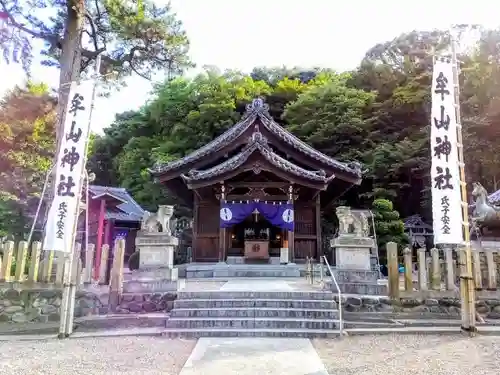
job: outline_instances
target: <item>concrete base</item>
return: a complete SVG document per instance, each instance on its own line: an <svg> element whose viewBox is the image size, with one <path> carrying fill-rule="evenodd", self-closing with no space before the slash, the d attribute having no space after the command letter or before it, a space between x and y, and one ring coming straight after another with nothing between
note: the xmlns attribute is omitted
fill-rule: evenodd
<svg viewBox="0 0 500 375"><path fill-rule="evenodd" d="M123 293L151 293L164 292L177 291L179 286L178 277L178 270L175 268L153 268L149 269L134 271L128 279L123 282Z"/></svg>
<svg viewBox="0 0 500 375"><path fill-rule="evenodd" d="M382 285L375 283L339 283L340 290L342 294L370 295L377 296L387 296L388 290L386 285ZM331 281L326 281L327 289L337 293L337 289Z"/></svg>
<svg viewBox="0 0 500 375"><path fill-rule="evenodd" d="M329 375L310 341L305 339L293 340L281 338L265 340L248 338L244 339L221 339L208 338L200 339L179 375L226 374L250 375L262 374L313 375Z"/></svg>
<svg viewBox="0 0 500 375"><path fill-rule="evenodd" d="M374 295L379 295L383 296L387 295L387 285L378 285L378 271L373 271L354 269L334 269L333 271L341 292L347 294ZM326 283L327 289L337 292L337 289L335 285L330 279Z"/></svg>

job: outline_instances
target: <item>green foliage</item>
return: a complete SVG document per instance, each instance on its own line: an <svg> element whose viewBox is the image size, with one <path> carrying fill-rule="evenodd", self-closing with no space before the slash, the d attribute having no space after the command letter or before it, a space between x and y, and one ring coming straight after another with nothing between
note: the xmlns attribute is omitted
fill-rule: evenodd
<svg viewBox="0 0 500 375"><path fill-rule="evenodd" d="M137 251L130 255L130 256L128 260L128 266L131 271L139 269L140 257L139 251Z"/></svg>
<svg viewBox="0 0 500 375"><path fill-rule="evenodd" d="M0 169L0 235L11 234L17 239L23 238L32 221L26 217L34 214L46 175L51 166L54 150L54 129L56 100L47 92L47 85L30 82L24 88L16 87L4 97L0 104Z"/></svg>
<svg viewBox="0 0 500 375"><path fill-rule="evenodd" d="M429 119L432 52L445 51L449 41L449 31L412 31L370 48L356 70L341 73L317 68L257 67L249 75L234 71L222 72L211 66L194 78L174 77L190 64L187 58L187 40L178 21L167 8L156 7L145 1L142 10L134 13L131 3L120 0L99 0L96 5L107 10L102 15L103 38L117 39L103 55L105 65L122 74L146 74L150 63L153 70L164 69L171 73L164 82L155 86L152 98L138 110L119 114L101 136L94 136L89 146L91 153L88 166L96 175L96 184L126 187L144 208L155 209L158 204L182 204L179 200L150 179L147 169L155 163L175 160L202 146L221 134L240 119L248 103L257 96L263 97L269 106L271 115L286 128L319 150L340 160L356 159L363 162L366 171L363 183L345 195L343 205L368 208L373 202L381 247L390 239L402 244L405 240L401 218L417 213L429 220L431 216L429 197L430 176ZM497 124L500 119L500 30L479 30L480 39L462 54L461 97L467 174L469 181L480 180L489 191L499 188L500 168L500 134ZM14 170L14 178L0 178L0 190L4 195L0 202L1 231L16 217L12 204L24 211L35 191L40 191L40 180L49 165L53 149L52 108L47 112L32 109L33 104L20 104L28 91L32 98L38 97L35 88L31 88L5 97L11 103L0 117L0 149L10 151L0 154L0 171ZM48 33L61 32L64 21L70 16L63 11L47 27ZM147 39L155 47L127 59L128 53ZM14 1L10 12L16 17L25 13L28 2ZM82 71L91 63L87 50L82 49ZM66 2L49 2L52 10L63 9ZM59 58L59 45L48 53L49 58ZM95 5L89 5L90 13L97 16ZM462 31L471 27L462 25L456 29Z"/></svg>
<svg viewBox="0 0 500 375"><path fill-rule="evenodd" d="M76 66L80 67L80 72L87 72L99 53L102 57L102 70L108 73L115 72L120 77L136 74L149 79L153 73L164 70L169 77L175 77L193 65L187 56L189 42L180 22L170 8L169 4L161 6L150 0L133 1L119 0L101 0L89 2L82 0L64 0L60 1L44 0L0 0L0 10L7 13L11 26L15 32L4 38L0 38L0 48L6 61L21 62L26 70L29 71L34 55L38 53L34 44L34 40L42 41L45 46L41 54L46 57L42 64L61 66L63 71L67 71L72 66L62 66L68 64L62 49L70 47L78 47ZM80 26L83 28L85 37L75 45L72 41L78 35ZM43 15L33 11L33 9L44 9Z"/></svg>
<svg viewBox="0 0 500 375"><path fill-rule="evenodd" d="M374 98L374 94L347 87L344 81L340 79L325 80L311 81L313 85L318 84L319 86L309 88L299 95L297 100L287 105L283 114L283 119L290 125L288 129L297 135L317 149L328 155L349 161L359 158L361 152L365 146L365 141L370 129L370 124L364 119L363 112Z"/></svg>
<svg viewBox="0 0 500 375"><path fill-rule="evenodd" d="M148 180L146 169L154 163L177 159L202 146L219 135L240 119L248 101L257 96L264 97L274 118L299 137L321 151L340 160L356 159L363 162L366 172L362 186L344 198L347 205L369 207L374 199L389 199L403 218L417 213L430 220L431 214L428 189L430 185L429 115L432 66L431 51L443 51L449 41L449 32L423 32L415 31L378 45L369 50L357 69L347 73L337 73L331 70L291 68L256 68L248 75L233 71L221 72L212 67L193 79L181 78L164 82L156 86L152 100L137 111L120 114L102 137L95 140L91 167L98 177L98 183L127 186L142 204L152 208L164 200L177 201ZM488 190L496 189L500 170L497 153L499 135L495 125L500 116L494 109L500 101L500 91L495 83L500 79L500 52L487 48L488 43L500 38L500 31L484 30L478 44L461 57L463 75L462 90L464 134L467 158L467 174L471 180L483 181Z"/></svg>
<svg viewBox="0 0 500 375"><path fill-rule="evenodd" d="M393 204L390 200L384 199L374 199L372 206L372 212L374 216L376 234L377 236L377 243L379 250L379 255L381 259L381 263L386 263L386 244L391 241L396 243L400 246L404 245L408 243L408 238L404 231L404 224L400 217L399 212L395 211Z"/></svg>
<svg viewBox="0 0 500 375"><path fill-rule="evenodd" d="M17 259L13 257L11 265L10 274L12 276L14 276L17 268ZM24 266L24 270L23 274L28 276L30 264L31 262L31 258L29 257L27 257Z"/></svg>

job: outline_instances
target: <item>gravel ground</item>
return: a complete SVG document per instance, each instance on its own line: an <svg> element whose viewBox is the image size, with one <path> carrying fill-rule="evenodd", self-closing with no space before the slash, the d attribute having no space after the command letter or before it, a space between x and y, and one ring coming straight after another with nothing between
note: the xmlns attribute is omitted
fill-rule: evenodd
<svg viewBox="0 0 500 375"><path fill-rule="evenodd" d="M77 375L81 374L90 375L116 375L120 374L141 375L175 375L179 373L195 345L196 340L171 340L159 337L118 337L116 338L94 338L41 341L30 341L0 342L0 374L5 375Z"/></svg>
<svg viewBox="0 0 500 375"><path fill-rule="evenodd" d="M397 375L455 375L472 374L491 375L499 373L498 366L500 359L500 338L491 336L481 336L470 338L453 335L383 335L379 336L359 336L347 337L341 340L313 340L313 344L326 367L330 375Z"/></svg>

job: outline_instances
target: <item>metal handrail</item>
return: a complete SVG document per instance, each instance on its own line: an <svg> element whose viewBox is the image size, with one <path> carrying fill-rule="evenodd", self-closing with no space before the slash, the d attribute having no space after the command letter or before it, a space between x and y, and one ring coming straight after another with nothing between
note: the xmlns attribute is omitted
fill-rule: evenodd
<svg viewBox="0 0 500 375"><path fill-rule="evenodd" d="M342 296L340 288L330 265L326 257L327 256L322 255L323 258L330 274L333 281L337 290L338 299L339 321L339 330L340 336L344 336L343 335L344 326L343 328L342 300Z"/></svg>

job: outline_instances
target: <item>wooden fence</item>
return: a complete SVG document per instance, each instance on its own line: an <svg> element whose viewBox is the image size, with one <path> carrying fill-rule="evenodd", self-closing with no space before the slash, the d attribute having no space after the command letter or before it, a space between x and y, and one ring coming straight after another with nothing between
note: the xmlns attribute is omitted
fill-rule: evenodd
<svg viewBox="0 0 500 375"><path fill-rule="evenodd" d="M62 253L52 251L42 252L42 246L40 242L33 242L30 249L27 242L21 240L16 247L14 241L8 241L0 244L0 282L35 283L62 285L64 273L64 258ZM82 263L81 244L77 242L73 255L73 268L71 273L74 277L73 282L78 285L96 283L107 284L108 263L110 250L110 245L103 245L100 263L98 269L98 278L94 280L93 275L95 256L95 246L91 243L85 251L85 264ZM122 238L115 242L113 262L110 272L109 284L117 285L118 279L120 284L123 277L123 266L125 250L125 242Z"/></svg>
<svg viewBox="0 0 500 375"><path fill-rule="evenodd" d="M414 298L424 298L431 295L438 297L454 297L458 295L459 279L461 272L461 267L465 267L464 250L455 251L451 248L440 249L432 248L429 255L425 249L418 249L415 264L412 255L412 250L408 248L404 249L401 257L398 253L397 244L390 242L387 247L389 278L389 296L393 298L405 297ZM476 290L480 291L479 295L498 294L500 290L500 254L494 251L488 250L482 251L472 250L472 271ZM399 272L400 263L404 265L404 273L402 281Z"/></svg>

